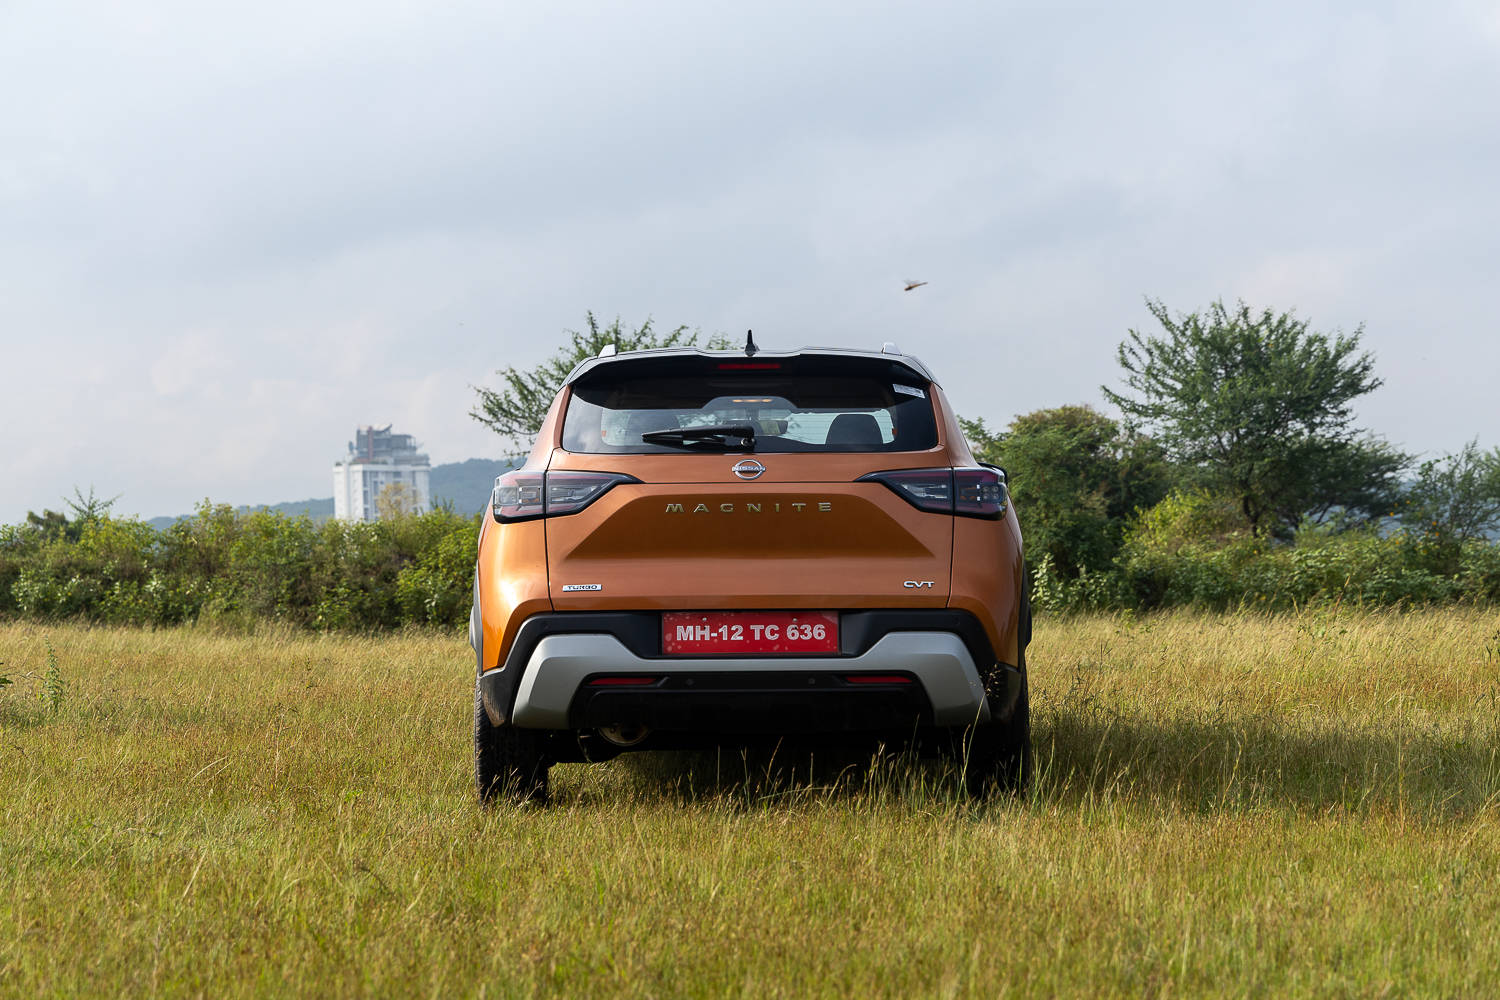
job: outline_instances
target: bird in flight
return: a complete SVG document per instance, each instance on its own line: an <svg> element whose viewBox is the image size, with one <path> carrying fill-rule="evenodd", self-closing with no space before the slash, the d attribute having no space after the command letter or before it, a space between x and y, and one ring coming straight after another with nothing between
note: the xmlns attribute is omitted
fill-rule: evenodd
<svg viewBox="0 0 1500 1000"><path fill-rule="evenodd" d="M929 283L926 281L909 281L906 282L903 290L908 292Z"/></svg>

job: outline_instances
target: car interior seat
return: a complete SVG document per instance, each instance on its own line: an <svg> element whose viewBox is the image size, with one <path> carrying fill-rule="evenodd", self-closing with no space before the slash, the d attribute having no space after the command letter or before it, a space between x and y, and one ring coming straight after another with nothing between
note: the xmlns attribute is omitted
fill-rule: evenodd
<svg viewBox="0 0 1500 1000"><path fill-rule="evenodd" d="M884 444L878 422L873 415L866 413L845 413L837 416L830 424L825 441L826 446L848 450L856 450L862 448L879 448Z"/></svg>

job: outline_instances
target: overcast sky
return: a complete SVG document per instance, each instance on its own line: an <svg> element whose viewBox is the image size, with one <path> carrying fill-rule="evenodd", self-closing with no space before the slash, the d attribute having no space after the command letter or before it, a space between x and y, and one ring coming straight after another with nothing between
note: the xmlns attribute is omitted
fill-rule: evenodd
<svg viewBox="0 0 1500 1000"><path fill-rule="evenodd" d="M1500 294L1500 7L1495 3L1024 4L582 3L83 3L0 0L0 413L7 431L0 522L13 523L80 487L120 497L117 513L186 513L199 499L256 504L331 494L330 468L359 424L390 424L422 441L435 463L499 455L503 442L471 420L472 384L496 385L495 369L538 363L586 313L755 337L765 347L897 344L928 361L959 411L1000 425L1034 408L1100 400L1099 384L1118 382L1113 350L1130 328L1151 329L1145 295L1187 311L1218 298L1297 312L1323 331L1363 326L1385 386L1358 407L1363 425L1416 453L1500 443L1495 306Z"/></svg>

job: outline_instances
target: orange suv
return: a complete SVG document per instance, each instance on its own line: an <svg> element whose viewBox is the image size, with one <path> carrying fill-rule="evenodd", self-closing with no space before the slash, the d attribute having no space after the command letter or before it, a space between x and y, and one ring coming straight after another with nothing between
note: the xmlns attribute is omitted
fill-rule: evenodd
<svg viewBox="0 0 1500 1000"><path fill-rule="evenodd" d="M783 353L759 352L749 338L743 353L679 349L603 354L578 365L558 392L525 467L498 477L480 535L469 638L477 656L474 724L476 781L480 797L545 798L551 763L606 760L623 751L811 738L849 744L892 742L959 751L969 790L1018 789L1028 781L1031 755L1025 652L1030 630L1020 531L1001 469L975 462L942 391L922 363L887 344L879 353L818 347Z"/></svg>

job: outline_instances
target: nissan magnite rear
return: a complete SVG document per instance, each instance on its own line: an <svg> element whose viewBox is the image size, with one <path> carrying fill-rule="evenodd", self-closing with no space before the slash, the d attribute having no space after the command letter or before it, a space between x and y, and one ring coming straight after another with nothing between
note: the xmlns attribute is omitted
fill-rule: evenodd
<svg viewBox="0 0 1500 1000"><path fill-rule="evenodd" d="M967 784L975 791L1023 786L1031 757L1024 652L1029 630L1019 529L1001 470L975 462L940 387L922 363L888 345L881 352L820 348L765 353L748 344L743 353L680 349L612 354L580 363L559 391L524 467L498 478L480 537L470 634L476 655L475 770L480 797L544 798L553 763L603 760L629 750L753 744L786 740L950 748L961 755Z"/></svg>

